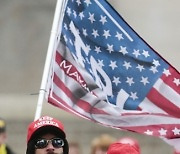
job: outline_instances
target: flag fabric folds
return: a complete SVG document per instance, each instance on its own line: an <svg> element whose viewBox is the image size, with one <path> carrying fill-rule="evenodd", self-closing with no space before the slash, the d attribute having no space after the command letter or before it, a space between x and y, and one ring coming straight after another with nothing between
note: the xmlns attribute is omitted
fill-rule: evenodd
<svg viewBox="0 0 180 154"><path fill-rule="evenodd" d="M148 135L156 136L167 139L169 141L175 141L180 142L180 73L164 59L138 35L112 7L109 3L104 0L87 0L79 1L69 0L67 2L63 18L61 34L53 60L49 83L47 87L48 92L48 102L64 110L100 124L111 127L135 132Z"/></svg>

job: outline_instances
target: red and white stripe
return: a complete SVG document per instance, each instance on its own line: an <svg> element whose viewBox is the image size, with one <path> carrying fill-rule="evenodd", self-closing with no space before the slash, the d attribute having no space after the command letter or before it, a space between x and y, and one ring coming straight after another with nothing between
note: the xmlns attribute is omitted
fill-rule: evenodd
<svg viewBox="0 0 180 154"><path fill-rule="evenodd" d="M172 74L167 77L163 74L161 78L157 80L153 87L149 92L147 96L142 102L139 106L142 110L149 112L156 113L161 113L176 117L180 118L180 86L176 85L173 81L176 76L178 79L179 75L178 72L177 72L170 67L169 71Z"/></svg>

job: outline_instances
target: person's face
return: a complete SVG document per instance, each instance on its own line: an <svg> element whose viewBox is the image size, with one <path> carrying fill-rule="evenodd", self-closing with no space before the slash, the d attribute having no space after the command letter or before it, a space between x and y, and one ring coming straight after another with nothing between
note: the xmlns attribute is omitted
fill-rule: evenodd
<svg viewBox="0 0 180 154"><path fill-rule="evenodd" d="M101 148L97 148L95 151L95 154L106 154L107 152L107 150Z"/></svg>
<svg viewBox="0 0 180 154"><path fill-rule="evenodd" d="M50 141L47 146L44 148L40 149L36 148L35 150L35 154L63 154L63 148L62 147L58 148L53 147L52 143ZM58 137L52 134L45 134L47 135L43 135L41 138L49 140L55 138L56 138Z"/></svg>
<svg viewBox="0 0 180 154"><path fill-rule="evenodd" d="M70 146L69 149L69 154L79 154L79 148L75 146Z"/></svg>
<svg viewBox="0 0 180 154"><path fill-rule="evenodd" d="M0 147L2 143L3 144L4 144L6 140L7 137L5 132L1 133L0 134Z"/></svg>

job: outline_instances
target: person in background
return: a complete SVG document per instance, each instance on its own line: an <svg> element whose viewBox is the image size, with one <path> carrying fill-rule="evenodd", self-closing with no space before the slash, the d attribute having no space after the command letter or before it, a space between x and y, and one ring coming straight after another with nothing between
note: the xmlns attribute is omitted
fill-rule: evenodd
<svg viewBox="0 0 180 154"><path fill-rule="evenodd" d="M116 139L113 137L107 134L102 134L102 135L93 139L91 143L91 154L106 154L108 148L110 144L113 144L111 143L115 142Z"/></svg>
<svg viewBox="0 0 180 154"><path fill-rule="evenodd" d="M11 149L7 144L6 141L7 141L7 137L6 126L5 119L4 121L1 117L0 120L0 154L14 154L14 153Z"/></svg>
<svg viewBox="0 0 180 154"><path fill-rule="evenodd" d="M80 154L80 147L79 143L75 142L70 142L69 145L69 154Z"/></svg>
<svg viewBox="0 0 180 154"><path fill-rule="evenodd" d="M107 154L140 154L140 151L134 146L127 143L123 144L124 143L114 142L116 143L112 143L109 147L107 151Z"/></svg>
<svg viewBox="0 0 180 154"><path fill-rule="evenodd" d="M27 145L26 154L69 154L69 147L68 142L66 138L66 134L65 133L63 124L58 120L54 118L47 116L43 116L29 124L27 134Z"/></svg>

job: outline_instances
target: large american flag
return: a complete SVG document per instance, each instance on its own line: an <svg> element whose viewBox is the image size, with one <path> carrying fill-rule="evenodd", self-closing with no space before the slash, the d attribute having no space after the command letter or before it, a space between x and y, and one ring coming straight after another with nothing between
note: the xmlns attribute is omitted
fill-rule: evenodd
<svg viewBox="0 0 180 154"><path fill-rule="evenodd" d="M87 119L106 126L135 132L148 135L156 136L167 139L170 144L173 143L175 146L180 145L180 73L165 60L136 33L126 22L112 7L106 0L68 0L65 5L62 28L59 29L60 35L57 41L57 47L54 56L50 78L47 89L49 91L48 96L48 102L62 109Z"/></svg>

